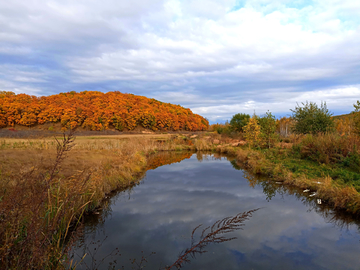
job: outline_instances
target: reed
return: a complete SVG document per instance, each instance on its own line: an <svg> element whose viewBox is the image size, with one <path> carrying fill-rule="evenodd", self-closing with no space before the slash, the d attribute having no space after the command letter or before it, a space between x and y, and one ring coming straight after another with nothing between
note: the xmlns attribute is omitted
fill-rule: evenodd
<svg viewBox="0 0 360 270"><path fill-rule="evenodd" d="M175 267L179 269L186 263L190 263L190 258L195 258L197 254L201 254L206 252L205 247L210 244L215 243L221 243L229 241L236 239L236 237L227 237L226 234L242 229L245 221L249 220L249 219L258 209L254 209L249 211L238 214L234 216L224 218L220 220L217 220L214 224L203 229L199 239L196 243L195 240L195 234L198 229L203 225L201 224L194 228L191 235L191 242L190 247L181 252L176 261L172 265L165 267L165 270L169 270Z"/></svg>

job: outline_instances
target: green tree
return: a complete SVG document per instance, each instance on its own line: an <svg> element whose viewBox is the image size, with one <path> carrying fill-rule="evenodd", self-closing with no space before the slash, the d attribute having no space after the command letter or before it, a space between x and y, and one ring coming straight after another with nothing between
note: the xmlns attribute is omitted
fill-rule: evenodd
<svg viewBox="0 0 360 270"><path fill-rule="evenodd" d="M248 124L250 117L250 115L242 113L238 113L233 116L230 122L230 124L232 128L234 131L243 132L243 128Z"/></svg>
<svg viewBox="0 0 360 270"><path fill-rule="evenodd" d="M319 108L316 103L312 102L307 102L302 104L302 106L297 105L293 111L292 109L292 117L294 120L293 132L299 134L305 134L312 133L310 134L324 133L334 128L334 120L332 119L332 115L327 108L326 102L322 102Z"/></svg>
<svg viewBox="0 0 360 270"><path fill-rule="evenodd" d="M263 147L264 146L268 148L271 148L275 143L278 139L278 135L276 133L276 122L275 117L272 113L268 111L263 117L257 119L261 128L260 129L260 136Z"/></svg>

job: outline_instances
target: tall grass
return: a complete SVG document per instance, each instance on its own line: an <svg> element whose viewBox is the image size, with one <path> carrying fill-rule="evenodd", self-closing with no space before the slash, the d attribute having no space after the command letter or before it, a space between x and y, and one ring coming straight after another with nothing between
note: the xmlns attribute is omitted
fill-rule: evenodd
<svg viewBox="0 0 360 270"><path fill-rule="evenodd" d="M71 149L73 141L72 133L61 141L57 141L57 153L51 169L47 171L39 171L33 168L28 171L19 173L11 177L7 186L3 178L1 182L0 219L0 265L2 269L53 269L61 265L66 251L62 245L72 221L76 221L75 217L79 218L88 202L83 200L83 188L89 180L89 175L79 174L72 178L62 179L58 177L59 167L67 152Z"/></svg>

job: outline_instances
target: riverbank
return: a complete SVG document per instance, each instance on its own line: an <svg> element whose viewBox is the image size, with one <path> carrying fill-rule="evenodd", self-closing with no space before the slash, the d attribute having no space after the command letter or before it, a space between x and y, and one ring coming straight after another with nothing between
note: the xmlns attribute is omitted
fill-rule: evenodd
<svg viewBox="0 0 360 270"><path fill-rule="evenodd" d="M273 180L305 189L303 193L318 199L318 203L328 204L336 209L340 209L359 216L360 212L360 173L359 169L360 163L358 145L360 144L358 136L341 136L334 134L328 134L316 136L309 135L301 137L292 138L292 141L278 143L273 147L268 149L252 148L248 146L237 147L235 148L228 145L219 145L212 149L219 152L227 153L236 157L237 162L255 174L267 175Z"/></svg>
<svg viewBox="0 0 360 270"><path fill-rule="evenodd" d="M167 161L157 160L149 163L150 154L160 151L179 151L193 149L193 145L187 137L180 135L159 134L150 136L118 137L78 137L75 142L73 135L55 139L1 139L0 148L0 193L0 264L2 269L62 269L67 250L63 243L70 230L77 226L83 214L87 212L95 211L103 199L113 190L126 188L136 183L146 170Z"/></svg>

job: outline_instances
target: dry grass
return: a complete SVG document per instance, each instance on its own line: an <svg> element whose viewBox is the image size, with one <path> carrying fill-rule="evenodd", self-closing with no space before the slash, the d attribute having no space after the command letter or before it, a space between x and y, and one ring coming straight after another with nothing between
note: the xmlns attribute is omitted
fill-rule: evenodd
<svg viewBox="0 0 360 270"><path fill-rule="evenodd" d="M197 139L196 141L195 139L194 145L196 150L199 151L211 151L213 148L212 144L210 140L202 139Z"/></svg>
<svg viewBox="0 0 360 270"><path fill-rule="evenodd" d="M89 180L89 175L79 173L73 177L63 179L58 175L60 163L72 146L73 139L70 135L61 142L58 142L57 152L50 169L46 171L40 170L34 167L8 175L1 175L0 201L0 266L4 269L53 269L60 265L66 250L62 247L63 240L66 236L71 222L75 217L79 217L84 210L88 200L83 198L86 196L83 191Z"/></svg>
<svg viewBox="0 0 360 270"><path fill-rule="evenodd" d="M99 150L106 149L110 149L122 147L123 142L129 140L142 140L146 141L167 140L175 136L170 134L128 134L123 135L119 135L85 136L77 136L75 149ZM0 149L36 149L43 150L56 149L56 143L53 137L46 138L27 139L7 138L0 138ZM62 138L59 135L58 138Z"/></svg>
<svg viewBox="0 0 360 270"><path fill-rule="evenodd" d="M319 163L323 163L327 164L332 163L336 163L352 155L359 155L360 145L360 139L358 136L354 135L341 136L337 134L333 133L328 134L310 135L303 136L302 140L296 143L295 142L295 147L299 148L302 158L307 158Z"/></svg>

